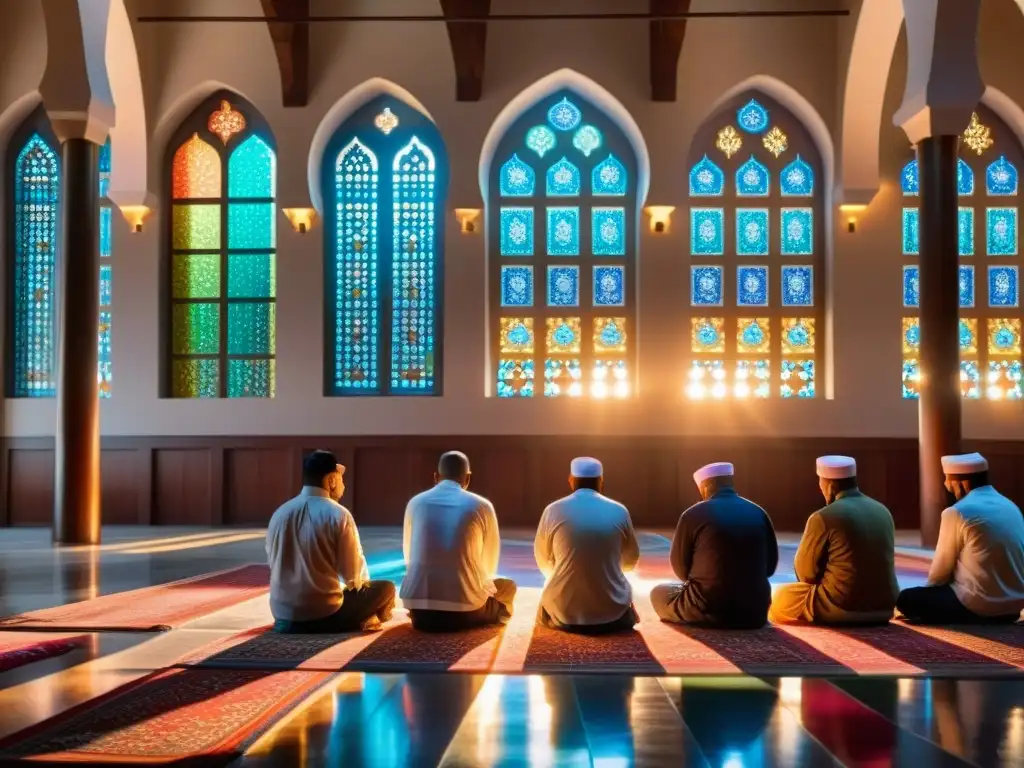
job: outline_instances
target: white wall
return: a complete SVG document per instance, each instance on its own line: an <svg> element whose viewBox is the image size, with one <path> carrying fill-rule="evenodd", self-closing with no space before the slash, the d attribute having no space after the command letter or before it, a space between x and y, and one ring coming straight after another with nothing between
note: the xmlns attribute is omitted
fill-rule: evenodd
<svg viewBox="0 0 1024 768"><path fill-rule="evenodd" d="M492 24L489 29L484 99L476 103L456 103L454 73L445 25L313 25L310 102L306 109L283 109L274 49L263 24L136 26L150 135L151 188L165 204L159 176L167 136L198 101L218 87L233 88L260 109L275 133L279 151L279 204L283 207L309 205L305 157L322 117L350 90L371 77L385 77L413 94L435 119L450 151L451 175L446 238L444 397L351 399L322 397L322 229L300 237L279 220L276 399L192 401L158 399L159 208L143 234L130 234L122 220L115 220L113 320L114 396L100 406L103 435L248 434L674 434L909 437L917 434L916 406L900 398L899 196L892 189L905 137L888 123L880 127L886 184L852 235L837 214L833 230L834 399L759 402L690 404L681 395L688 341L688 244L685 223L687 155L690 137L725 91L756 74L776 78L799 92L824 121L839 150L841 91L851 21L842 19L691 20L679 65L679 99L662 105L649 101L647 24L614 22ZM677 205L676 226L664 237L642 232L640 253L641 395L632 401L504 401L485 397L485 243L482 235L462 236L450 211L454 207L482 207L477 179L480 146L492 122L506 103L540 77L567 66L596 81L625 105L642 130L653 166L648 204ZM983 12L983 73L989 82L1024 104L1024 83L1020 79L1024 21L1011 0L988 0ZM41 20L26 11L0 29L5 65L0 73L0 112L38 86L45 49ZM1024 423L1021 404L965 403L965 434L975 437L1019 437ZM4 433L21 436L53 434L53 401L7 400ZM138 12L259 14L260 0L139 0ZM579 10L571 0L494 0L492 12ZM903 48L895 58L885 115L892 115L902 91ZM430 3L402 0L388 5L388 12L434 12ZM694 0L693 10L750 7L740 0ZM354 13L380 11L372 0L351 0L344 7ZM337 11L337 2L313 0L313 13ZM621 2L597 0L588 9L622 10ZM763 7L791 7L774 0Z"/></svg>

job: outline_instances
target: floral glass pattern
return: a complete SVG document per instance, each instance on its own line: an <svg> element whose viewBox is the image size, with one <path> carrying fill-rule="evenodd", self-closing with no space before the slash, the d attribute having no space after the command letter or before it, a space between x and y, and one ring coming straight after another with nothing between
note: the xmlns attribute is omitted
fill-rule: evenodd
<svg viewBox="0 0 1024 768"><path fill-rule="evenodd" d="M574 307L579 306L579 267L560 267L548 266L548 275L547 304L552 307Z"/></svg>
<svg viewBox="0 0 1024 768"><path fill-rule="evenodd" d="M592 172L592 193L596 196L613 196L620 197L626 195L628 175L625 167L615 156L610 154L607 158L595 166Z"/></svg>
<svg viewBox="0 0 1024 768"><path fill-rule="evenodd" d="M902 291L903 299L903 306L908 308L920 306L920 289L919 268L915 266L903 266L903 287Z"/></svg>
<svg viewBox="0 0 1024 768"><path fill-rule="evenodd" d="M736 254L742 256L756 256L769 255L769 209L736 209Z"/></svg>
<svg viewBox="0 0 1024 768"><path fill-rule="evenodd" d="M576 128L580 123L582 119L582 111L566 97L561 100L549 109L547 115L548 121L557 131L570 131Z"/></svg>
<svg viewBox="0 0 1024 768"><path fill-rule="evenodd" d="M988 292L989 298L988 303L989 307L1019 307L1019 269L1015 266L988 267Z"/></svg>
<svg viewBox="0 0 1024 768"><path fill-rule="evenodd" d="M770 190L770 171L752 155L746 162L737 169L735 176L736 196L767 197Z"/></svg>
<svg viewBox="0 0 1024 768"><path fill-rule="evenodd" d="M503 266L501 270L501 307L526 307L533 306L533 266Z"/></svg>
<svg viewBox="0 0 1024 768"><path fill-rule="evenodd" d="M591 153L601 147L603 142L603 137L600 131L596 127L589 125L584 125L577 130L573 137L573 146L581 152L585 157L589 157Z"/></svg>
<svg viewBox="0 0 1024 768"><path fill-rule="evenodd" d="M552 256L578 256L580 252L580 236L579 207L548 207L547 212L547 255Z"/></svg>
<svg viewBox="0 0 1024 768"><path fill-rule="evenodd" d="M751 397L762 399L770 397L771 387L771 364L769 360L763 359L755 360L738 360L736 364L735 379L733 390L734 396L740 399Z"/></svg>
<svg viewBox="0 0 1024 768"><path fill-rule="evenodd" d="M959 300L959 306L962 308L973 308L975 301L975 287L974 266L962 265L959 268L958 284Z"/></svg>
<svg viewBox="0 0 1024 768"><path fill-rule="evenodd" d="M737 340L736 349L739 354L765 354L770 352L771 326L770 318L763 317L759 318L737 318Z"/></svg>
<svg viewBox="0 0 1024 768"><path fill-rule="evenodd" d="M1024 394L1022 387L1022 366L1020 360L994 360L989 362L986 393L987 398L991 400L1020 400Z"/></svg>
<svg viewBox="0 0 1024 768"><path fill-rule="evenodd" d="M580 317L548 317L546 321L546 350L548 354L579 354L581 350L581 330Z"/></svg>
<svg viewBox="0 0 1024 768"><path fill-rule="evenodd" d="M919 244L919 212L917 208L904 208L902 212L903 219L902 220L902 251L903 255L918 255L920 247Z"/></svg>
<svg viewBox="0 0 1024 768"><path fill-rule="evenodd" d="M957 187L959 196L973 196L975 187L974 173L970 166L965 162L963 158L959 158L957 168Z"/></svg>
<svg viewBox="0 0 1024 768"><path fill-rule="evenodd" d="M557 141L555 134L549 127L541 125L530 129L526 136L525 143L528 148L534 152L541 158L554 147Z"/></svg>
<svg viewBox="0 0 1024 768"><path fill-rule="evenodd" d="M780 212L780 220L782 244L780 251L782 255L812 255L814 250L813 235L813 208L782 208Z"/></svg>
<svg viewBox="0 0 1024 768"><path fill-rule="evenodd" d="M816 320L812 318L783 318L782 325L781 343L783 355L809 355L815 351L815 338Z"/></svg>
<svg viewBox="0 0 1024 768"><path fill-rule="evenodd" d="M755 99L751 99L737 112L737 123L741 129L749 133L756 134L761 134L767 129L769 122L768 110Z"/></svg>
<svg viewBox="0 0 1024 768"><path fill-rule="evenodd" d="M915 196L919 195L920 184L919 179L919 167L916 159L908 162L904 167L901 173L901 185L902 191L905 196Z"/></svg>
<svg viewBox="0 0 1024 768"><path fill-rule="evenodd" d="M498 363L496 393L498 397L506 398L511 397L532 397L534 393L534 364L532 359L516 358L501 358Z"/></svg>
<svg viewBox="0 0 1024 768"><path fill-rule="evenodd" d="M783 359L781 366L781 377L780 395L784 398L796 397L803 398L815 397L815 364L813 360L795 360Z"/></svg>
<svg viewBox="0 0 1024 768"><path fill-rule="evenodd" d="M971 207L960 207L958 211L958 250L960 256L974 256L974 209Z"/></svg>
<svg viewBox="0 0 1024 768"><path fill-rule="evenodd" d="M219 137L224 145L228 144L232 137L245 130L247 122L243 114L233 109L230 103L226 100L222 100L219 108L210 115L207 126L210 132Z"/></svg>
<svg viewBox="0 0 1024 768"><path fill-rule="evenodd" d="M591 227L592 241L592 252L594 256L624 256L626 252L626 231L625 208L612 208L594 207L592 211L592 223Z"/></svg>
<svg viewBox="0 0 1024 768"><path fill-rule="evenodd" d="M813 267L807 266L783 266L781 272L782 294L782 306L813 306Z"/></svg>
<svg viewBox="0 0 1024 768"><path fill-rule="evenodd" d="M598 354L611 353L620 354L627 352L627 335L626 328L627 318L621 317L594 317L593 322L593 344L594 352Z"/></svg>
<svg viewBox="0 0 1024 768"><path fill-rule="evenodd" d="M701 400L709 398L716 399L724 399L729 393L726 368L723 360L716 360L693 360L688 375L688 383L686 389L686 394L690 399Z"/></svg>
<svg viewBox="0 0 1024 768"><path fill-rule="evenodd" d="M534 323L533 318L525 317L502 317L501 322L501 335L500 350L503 354L524 355L533 355L535 347Z"/></svg>
<svg viewBox="0 0 1024 768"><path fill-rule="evenodd" d="M501 234L500 239L500 252L502 256L529 256L534 254L534 209L527 207L501 208L500 217Z"/></svg>
<svg viewBox="0 0 1024 768"><path fill-rule="evenodd" d="M691 268L691 305L696 306L722 306L723 301L722 282L722 267L708 266L696 266Z"/></svg>
<svg viewBox="0 0 1024 768"><path fill-rule="evenodd" d="M1021 320L1017 318L990 318L987 323L988 345L988 351L990 355L1021 355Z"/></svg>
<svg viewBox="0 0 1024 768"><path fill-rule="evenodd" d="M986 210L987 253L991 256L1017 255L1018 249L1017 208L1003 207L991 207Z"/></svg>
<svg viewBox="0 0 1024 768"><path fill-rule="evenodd" d="M690 212L691 224L691 255L724 255L724 209L715 209L691 208Z"/></svg>
<svg viewBox="0 0 1024 768"><path fill-rule="evenodd" d="M696 197L719 197L723 195L724 187L724 172L705 154L703 158L691 168L689 175L689 195Z"/></svg>
<svg viewBox="0 0 1024 768"><path fill-rule="evenodd" d="M701 354L725 353L724 318L716 317L691 317L691 351Z"/></svg>
<svg viewBox="0 0 1024 768"><path fill-rule="evenodd" d="M500 196L505 197L529 197L534 194L536 181L535 173L532 167L521 160L518 155L514 154L502 167L500 173Z"/></svg>
<svg viewBox="0 0 1024 768"><path fill-rule="evenodd" d="M803 197L811 197L814 192L814 170L798 153L796 158L781 171L780 178L780 187L782 196Z"/></svg>
<svg viewBox="0 0 1024 768"><path fill-rule="evenodd" d="M1012 196L1018 194L1018 172L1015 165L1006 159L1005 155L1000 157L986 168L986 189L989 196Z"/></svg>
<svg viewBox="0 0 1024 768"><path fill-rule="evenodd" d="M98 190L100 199L99 238L100 245L98 343L98 381L99 395L102 399L111 397L112 391L111 325L112 321L112 267L110 263L112 251L112 206L108 197L111 171L111 145L109 137L100 149Z"/></svg>
<svg viewBox="0 0 1024 768"><path fill-rule="evenodd" d="M768 271L767 267L742 266L737 269L737 304L741 306L768 306L769 300L768 277Z"/></svg>
<svg viewBox="0 0 1024 768"><path fill-rule="evenodd" d="M593 271L593 302L595 306L614 306L619 307L625 305L625 271L623 267L617 266L594 266Z"/></svg>
<svg viewBox="0 0 1024 768"><path fill-rule="evenodd" d="M580 170L566 158L563 157L548 169L546 176L546 195L551 196L579 196L581 187Z"/></svg>
<svg viewBox="0 0 1024 768"><path fill-rule="evenodd" d="M545 372L544 395L548 397L578 397L583 394L582 371L579 358L564 359L560 358L550 358L545 361Z"/></svg>

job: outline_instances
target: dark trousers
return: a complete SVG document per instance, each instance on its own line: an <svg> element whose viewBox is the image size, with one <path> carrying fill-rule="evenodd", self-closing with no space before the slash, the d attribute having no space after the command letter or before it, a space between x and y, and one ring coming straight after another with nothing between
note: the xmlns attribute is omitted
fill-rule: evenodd
<svg viewBox="0 0 1024 768"><path fill-rule="evenodd" d="M607 623L590 625L574 625L562 624L555 619L541 606L538 611L537 622L543 626L575 634L594 635L601 635L627 631L631 631L641 619L631 603L625 613L617 619Z"/></svg>
<svg viewBox="0 0 1024 768"><path fill-rule="evenodd" d="M734 600L728 605L720 606L718 610L709 609L703 600L690 600L687 584L661 584L652 588L650 595L652 604L660 619L667 622L728 629L756 629L764 626L767 622L768 606L771 598L765 601L757 599L757 589L751 588L748 601Z"/></svg>
<svg viewBox="0 0 1024 768"><path fill-rule="evenodd" d="M1020 611L1011 615L995 616L981 616L969 610L960 602L951 586L947 585L939 585L904 589L898 596L896 608L910 623L942 625L947 624L1012 624L1020 619Z"/></svg>
<svg viewBox="0 0 1024 768"><path fill-rule="evenodd" d="M342 606L335 613L320 619L304 621L276 620L272 631L281 633L304 634L337 633L359 631L367 621L375 617L382 622L390 620L396 597L396 587L391 581L375 580L368 582L357 589L344 589Z"/></svg>
<svg viewBox="0 0 1024 768"><path fill-rule="evenodd" d="M414 629L427 632L452 632L466 630L474 627L507 623L512 614L513 601L518 587L511 579L497 578L492 581L496 590L495 595L489 596L483 607L470 611L449 611L414 609L409 609L409 618Z"/></svg>

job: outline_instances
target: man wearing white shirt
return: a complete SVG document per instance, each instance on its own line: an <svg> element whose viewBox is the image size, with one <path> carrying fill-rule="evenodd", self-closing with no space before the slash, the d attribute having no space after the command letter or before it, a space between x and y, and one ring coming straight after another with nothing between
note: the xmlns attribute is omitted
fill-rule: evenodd
<svg viewBox="0 0 1024 768"><path fill-rule="evenodd" d="M639 548L628 510L621 504L603 496L603 468L599 460L583 457L572 460L569 482L572 494L549 505L543 513L536 536L534 549L537 565L546 578L538 618L542 625L576 633L597 634L631 629L640 620L632 604L631 587L624 573L633 570L639 559Z"/></svg>
<svg viewBox="0 0 1024 768"><path fill-rule="evenodd" d="M1016 505L993 488L988 478L988 463L979 453L941 457L946 488L958 501L942 513L938 541L928 577L928 586L902 590L897 601L897 610L910 622L926 624L1014 623L1018 620L1024 607L1024 517Z"/></svg>
<svg viewBox="0 0 1024 768"><path fill-rule="evenodd" d="M471 477L469 460L463 453L452 451L441 456L432 489L416 496L408 503L404 519L403 550L407 571L402 583L400 595L414 628L426 631L455 631L488 624L505 624L511 616L516 587L512 579L496 578L500 552L499 528L494 508L488 500L467 490Z"/></svg>
<svg viewBox="0 0 1024 768"><path fill-rule="evenodd" d="M300 495L281 506L273 515L268 525L266 549L271 570L270 603L277 633L329 633L375 628L390 619L395 600L395 586L389 581L370 581L354 518L339 502L345 491L343 479L345 469L329 451L315 451L303 462L303 487Z"/></svg>

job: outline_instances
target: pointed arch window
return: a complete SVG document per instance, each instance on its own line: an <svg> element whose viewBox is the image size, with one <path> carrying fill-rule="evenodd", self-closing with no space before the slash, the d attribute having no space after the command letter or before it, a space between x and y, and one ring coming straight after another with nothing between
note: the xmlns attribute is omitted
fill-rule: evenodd
<svg viewBox="0 0 1024 768"><path fill-rule="evenodd" d="M168 299L166 375L167 393L175 398L218 397L273 397L275 392L276 328L276 152L273 136L257 110L234 94L220 93L203 103L185 120L171 141L166 167L172 203L167 220L169 248L165 288Z"/></svg>
<svg viewBox="0 0 1024 768"><path fill-rule="evenodd" d="M487 210L489 221L489 343L493 392L499 397L630 397L636 373L636 157L624 134L604 113L580 95L566 91L546 98L519 117L499 143L491 166Z"/></svg>
<svg viewBox="0 0 1024 768"><path fill-rule="evenodd" d="M338 128L328 145L321 170L326 212L325 220L325 393L329 395L440 395L442 386L444 213L448 174L445 147L436 126L425 116L392 97L379 97L358 110Z"/></svg>
<svg viewBox="0 0 1024 768"><path fill-rule="evenodd" d="M689 365L683 389L689 399L815 398L823 350L821 334L824 311L821 158L806 129L783 107L760 93L746 93L730 101L698 131L689 155L689 271L687 287L690 306L688 353Z"/></svg>

